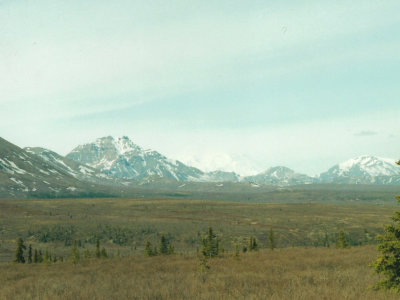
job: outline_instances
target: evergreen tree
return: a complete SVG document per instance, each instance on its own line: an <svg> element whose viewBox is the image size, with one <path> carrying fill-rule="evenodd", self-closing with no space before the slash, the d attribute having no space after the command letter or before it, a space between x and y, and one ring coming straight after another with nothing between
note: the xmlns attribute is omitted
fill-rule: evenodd
<svg viewBox="0 0 400 300"><path fill-rule="evenodd" d="M249 241L248 250L250 251L254 251L258 250L258 246L257 241L255 237L251 236Z"/></svg>
<svg viewBox="0 0 400 300"><path fill-rule="evenodd" d="M39 261L38 252L36 248L34 251L34 263L38 263Z"/></svg>
<svg viewBox="0 0 400 300"><path fill-rule="evenodd" d="M159 253L163 255L170 255L174 253L174 248L169 241L164 235L162 235L160 241Z"/></svg>
<svg viewBox="0 0 400 300"><path fill-rule="evenodd" d="M22 238L18 238L17 243L17 247L14 258L14 262L19 263L25 263L25 259L23 255L23 253L26 248L26 246L25 246Z"/></svg>
<svg viewBox="0 0 400 300"><path fill-rule="evenodd" d="M86 249L84 252L84 258L86 258L86 259L91 257L91 255L89 249Z"/></svg>
<svg viewBox="0 0 400 300"><path fill-rule="evenodd" d="M338 235L336 243L336 248L347 248L349 247L349 243L346 236L344 231L342 230L340 230L338 234Z"/></svg>
<svg viewBox="0 0 400 300"><path fill-rule="evenodd" d="M30 244L28 248L28 263L31 264L32 262L32 245Z"/></svg>
<svg viewBox="0 0 400 300"><path fill-rule="evenodd" d="M96 243L96 247L95 254L96 258L100 258L101 257L100 246L100 242L98 238L97 237Z"/></svg>
<svg viewBox="0 0 400 300"><path fill-rule="evenodd" d="M74 240L73 245L71 249L71 260L73 264L77 264L78 263L80 259L80 255L79 251L77 247L77 242L75 241Z"/></svg>
<svg viewBox="0 0 400 300"><path fill-rule="evenodd" d="M147 241L146 243L145 250L145 256L152 257L150 256L154 256L154 254L152 246L150 242L151 241Z"/></svg>
<svg viewBox="0 0 400 300"><path fill-rule="evenodd" d="M101 257L104 258L108 258L108 255L105 248L103 247L101 250Z"/></svg>
<svg viewBox="0 0 400 300"><path fill-rule="evenodd" d="M167 239L166 239L164 235L161 236L160 244L159 253L165 255L170 254L168 253L169 251L168 252L169 243Z"/></svg>
<svg viewBox="0 0 400 300"><path fill-rule="evenodd" d="M213 231L212 227L209 227L208 231L205 237L202 238L202 253L205 257L209 257L209 258L218 256L219 252L219 242L217 237Z"/></svg>
<svg viewBox="0 0 400 300"><path fill-rule="evenodd" d="M330 246L329 238L327 232L325 232L325 235L323 243L324 247L325 247L329 248Z"/></svg>
<svg viewBox="0 0 400 300"><path fill-rule="evenodd" d="M235 243L233 255L235 258L239 257L239 247L237 243Z"/></svg>
<svg viewBox="0 0 400 300"><path fill-rule="evenodd" d="M44 260L46 263L51 262L51 256L47 248L45 251Z"/></svg>
<svg viewBox="0 0 400 300"><path fill-rule="evenodd" d="M385 230L384 234L377 237L378 243L378 251L381 252L380 256L371 265L375 270L375 272L384 276L385 278L377 283L375 287L377 289L389 289L394 291L400 293L400 211L396 211L391 219L393 220L393 224L385 226ZM396 196L398 203L400 203L400 196ZM400 160L396 163L400 165Z"/></svg>
<svg viewBox="0 0 400 300"><path fill-rule="evenodd" d="M275 242L275 238L274 233L271 226L268 236L268 240L269 242L268 246L270 250L274 250L275 246L276 248Z"/></svg>
<svg viewBox="0 0 400 300"><path fill-rule="evenodd" d="M44 262L43 261L43 257L42 250L39 250L38 261L40 263Z"/></svg>
<svg viewBox="0 0 400 300"><path fill-rule="evenodd" d="M170 255L174 254L174 248L170 243L168 246L168 253L166 254Z"/></svg>

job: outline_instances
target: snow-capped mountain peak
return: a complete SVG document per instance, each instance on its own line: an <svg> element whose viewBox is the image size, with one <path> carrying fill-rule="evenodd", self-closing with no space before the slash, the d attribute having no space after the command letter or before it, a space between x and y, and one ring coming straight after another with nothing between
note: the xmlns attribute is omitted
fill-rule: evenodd
<svg viewBox="0 0 400 300"><path fill-rule="evenodd" d="M383 158L372 156L365 155L352 159L348 160L337 165L337 174L341 176L350 176L354 173L361 173L361 171L364 175L375 176L386 176L399 175L400 173L399 168L394 159Z"/></svg>
<svg viewBox="0 0 400 300"><path fill-rule="evenodd" d="M142 179L146 177L156 175L160 177L170 178L176 180L184 180L200 178L203 176L203 172L195 168L187 166L177 161L168 158L156 151L150 149L146 150L135 144L127 137L114 138L110 136L98 139L93 143L82 145L77 147L66 156L78 162L100 169L103 172L114 177L130 179Z"/></svg>
<svg viewBox="0 0 400 300"><path fill-rule="evenodd" d="M243 179L246 181L253 182L259 184L282 185L287 185L306 184L313 183L314 179L306 175L297 173L290 169L286 167L282 166L279 166L270 168L264 172L253 176L248 176Z"/></svg>
<svg viewBox="0 0 400 300"><path fill-rule="evenodd" d="M127 136L123 136L123 137L116 139L112 138L112 142L119 154L122 155L128 152L133 151L143 151L140 147L133 143Z"/></svg>
<svg viewBox="0 0 400 300"><path fill-rule="evenodd" d="M400 169L394 159L382 158L374 156L363 155L356 158L345 161L334 166L319 176L320 181L330 183L385 183L389 180L391 176L400 176Z"/></svg>

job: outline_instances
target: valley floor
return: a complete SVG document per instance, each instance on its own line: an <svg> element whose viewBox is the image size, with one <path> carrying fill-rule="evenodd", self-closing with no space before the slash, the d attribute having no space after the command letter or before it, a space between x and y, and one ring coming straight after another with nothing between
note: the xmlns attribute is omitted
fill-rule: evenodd
<svg viewBox="0 0 400 300"><path fill-rule="evenodd" d="M376 246L362 246L349 249L303 248L291 248L270 250L241 254L237 259L230 254L220 258L212 259L207 262L209 269L201 267L199 258L195 255L180 255L148 257L139 256L98 260L81 260L76 266L69 263L58 263L50 265L41 264L35 265L6 263L0 264L0 299L399 299L399 295L383 292L375 292L370 288L378 278L367 265L377 256Z"/></svg>
<svg viewBox="0 0 400 300"><path fill-rule="evenodd" d="M340 205L309 203L256 203L215 201L160 199L0 199L0 299L200 299L399 299L400 296L385 292L375 292L370 287L379 279L368 265L378 256L375 244L377 234L382 233L384 224L390 223L390 217L395 209L391 206L371 205ZM32 264L11 264L18 238L22 238L26 246L32 245L32 249L64 258L64 262ZM202 237L210 225L213 228L224 251L222 257L208 260L205 268L198 255ZM175 248L175 254L167 256L144 257L146 241L158 247L161 236L165 236ZM252 236L256 238L261 249L256 252L240 253L239 258L231 255L236 245L241 251ZM352 247L348 249L334 249L338 231L343 229ZM108 253L109 259L83 258L88 251L93 258L97 239ZM74 266L71 261L71 246L76 242L82 259ZM269 251L269 233L273 230L277 249Z"/></svg>

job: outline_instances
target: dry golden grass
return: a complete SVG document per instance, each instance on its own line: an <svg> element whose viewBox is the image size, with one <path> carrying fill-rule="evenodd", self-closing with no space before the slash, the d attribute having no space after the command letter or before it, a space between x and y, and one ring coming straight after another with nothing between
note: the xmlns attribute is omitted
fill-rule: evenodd
<svg viewBox="0 0 400 300"><path fill-rule="evenodd" d="M17 265L10 263L0 265L0 299L399 299L399 295L374 291L368 288L378 279L367 265L378 255L374 246L365 246L342 250L321 248L290 248L243 254L237 259L229 255L209 261L210 269L202 272L196 255L184 256L178 255L165 257L161 256L149 258L139 256L117 259L81 261L77 266L67 263L48 265Z"/></svg>

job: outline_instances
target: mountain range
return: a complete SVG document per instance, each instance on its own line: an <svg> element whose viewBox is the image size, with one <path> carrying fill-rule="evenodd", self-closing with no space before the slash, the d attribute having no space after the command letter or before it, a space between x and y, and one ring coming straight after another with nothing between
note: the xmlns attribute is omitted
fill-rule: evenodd
<svg viewBox="0 0 400 300"><path fill-rule="evenodd" d="M70 196L84 195L89 193L98 195L107 188L99 188L100 186L115 185L123 184L95 169L68 159L61 156L52 151L41 148L27 148L23 149L0 138L0 197L50 197L59 195Z"/></svg>
<svg viewBox="0 0 400 300"><path fill-rule="evenodd" d="M64 157L48 149L27 147L23 149L0 138L0 197L41 197L98 195L109 194L110 188L120 192L127 187L138 187L152 183L153 186L165 184L169 182L216 182L249 183L252 187L265 186L288 186L308 184L371 184L400 185L400 167L396 164L394 159L388 159L365 155L338 164L317 176L313 177L298 173L284 166L273 167L259 174L245 177L235 173L222 171L204 172L200 169L189 166L179 161L168 158L156 151L144 149L134 143L127 137L115 138L109 136L98 139L94 142L78 146Z"/></svg>

